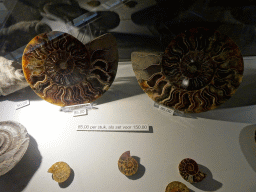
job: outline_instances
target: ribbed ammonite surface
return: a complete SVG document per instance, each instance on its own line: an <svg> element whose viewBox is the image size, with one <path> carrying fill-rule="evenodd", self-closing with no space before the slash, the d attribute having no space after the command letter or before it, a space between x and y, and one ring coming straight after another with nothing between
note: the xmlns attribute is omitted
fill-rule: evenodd
<svg viewBox="0 0 256 192"><path fill-rule="evenodd" d="M116 40L111 34L106 34L97 38L85 45L74 37L66 33L58 32L50 32L41 34L32 39L25 48L22 59L22 66L25 77L33 90L43 99L53 104L64 106L73 105L92 102L101 96L111 85L114 80L117 70L118 56Z"/></svg>
<svg viewBox="0 0 256 192"><path fill-rule="evenodd" d="M169 183L166 188L165 192L189 192L189 191L188 187L184 184L178 181L174 181L170 183Z"/></svg>
<svg viewBox="0 0 256 192"><path fill-rule="evenodd" d="M130 151L127 151L123 153L120 157L118 161L118 167L120 171L120 172L127 176L131 176L135 174L138 170L138 163L134 158L130 156Z"/></svg>
<svg viewBox="0 0 256 192"><path fill-rule="evenodd" d="M196 183L202 181L206 176L207 175L199 171L199 169L198 165L193 159L187 158L181 161L178 167L179 168L179 172L183 179L184 179L190 183Z"/></svg>
<svg viewBox="0 0 256 192"><path fill-rule="evenodd" d="M179 35L172 40L162 55L158 55L142 53L132 53L132 63L135 74L139 83L142 88L148 95L152 99L156 102L163 105L180 111L197 113L207 111L215 108L228 100L236 91L242 80L244 67L241 53L237 45L227 36L216 31L203 28L193 28Z"/></svg>
<svg viewBox="0 0 256 192"><path fill-rule="evenodd" d="M4 122L0 122L0 176L6 173L12 169L21 159L25 153L28 147L29 143L29 137L26 128L22 125L16 122L12 121L2 121Z"/></svg>
<svg viewBox="0 0 256 192"><path fill-rule="evenodd" d="M71 173L71 169L67 163L63 162L57 162L51 166L48 170L48 172L53 174L53 178L56 182L61 183L67 180L69 177Z"/></svg>

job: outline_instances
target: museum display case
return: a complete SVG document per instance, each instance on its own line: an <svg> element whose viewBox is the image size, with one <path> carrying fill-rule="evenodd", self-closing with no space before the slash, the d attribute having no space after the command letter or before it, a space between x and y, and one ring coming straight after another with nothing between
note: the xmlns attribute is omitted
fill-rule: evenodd
<svg viewBox="0 0 256 192"><path fill-rule="evenodd" d="M256 67L255 14L256 7L251 1L229 2L225 6L221 0L184 0L176 2L171 6L168 0L1 0L0 6L0 191L9 192L28 191L104 191L141 192L218 191L222 192L237 191L255 192L256 158L255 134L256 130Z"/></svg>

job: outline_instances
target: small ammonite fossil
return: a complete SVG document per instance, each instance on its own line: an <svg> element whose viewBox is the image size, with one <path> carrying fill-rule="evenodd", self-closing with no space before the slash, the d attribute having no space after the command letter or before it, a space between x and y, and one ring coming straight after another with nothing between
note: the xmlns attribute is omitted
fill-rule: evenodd
<svg viewBox="0 0 256 192"><path fill-rule="evenodd" d="M206 174L199 171L199 169L198 165L194 160L189 158L184 158L180 163L178 167L179 168L179 172L183 179L184 179L190 183L196 183L202 181L206 176Z"/></svg>
<svg viewBox="0 0 256 192"><path fill-rule="evenodd" d="M25 77L30 86L35 92L39 96L43 99L53 104L61 106L66 106L86 103L90 103L100 97L104 92L108 90L114 80L117 70L118 58L117 45L114 36L110 34L106 34L98 37L85 45L74 37L66 33L54 31L53 32L40 34L32 39L25 48L22 59L22 66Z"/></svg>
<svg viewBox="0 0 256 192"><path fill-rule="evenodd" d="M139 166L137 161L132 157L130 155L130 151L127 151L123 153L120 157L118 161L118 167L120 171L120 172L127 176L131 176L135 174L138 170L138 166Z"/></svg>
<svg viewBox="0 0 256 192"><path fill-rule="evenodd" d="M51 166L48 170L48 172L53 174L53 178L56 182L61 183L67 180L69 177L71 173L71 169L67 163L63 162L57 162Z"/></svg>
<svg viewBox="0 0 256 192"><path fill-rule="evenodd" d="M191 113L197 113L207 111L215 108L227 101L237 90L242 80L244 67L242 55L238 47L232 39L227 36L216 31L200 27L188 30L174 38L167 47L163 54L158 56L150 53L148 57L145 53L132 53L132 64L137 80L141 87L148 95L152 99L156 102L165 106L181 111Z"/></svg>
<svg viewBox="0 0 256 192"><path fill-rule="evenodd" d="M4 121L0 122L0 176L6 173L12 169L21 159L27 150L29 143L29 136L25 127L19 123L12 121Z"/></svg>
<svg viewBox="0 0 256 192"><path fill-rule="evenodd" d="M181 182L177 181L172 181L174 182L169 183L166 188L165 192L189 192L189 190L187 186Z"/></svg>

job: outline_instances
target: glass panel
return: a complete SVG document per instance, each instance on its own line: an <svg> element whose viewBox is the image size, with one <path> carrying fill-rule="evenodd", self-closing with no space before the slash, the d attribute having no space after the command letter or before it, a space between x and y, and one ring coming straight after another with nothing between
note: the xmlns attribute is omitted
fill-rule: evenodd
<svg viewBox="0 0 256 192"><path fill-rule="evenodd" d="M0 56L4 56L7 58L17 59L20 57L25 45L35 36L38 34L55 30L69 33L77 38L85 44L96 37L108 32L113 34L116 38L118 43L120 61L126 60L130 60L132 51L163 51L165 48L174 37L185 30L198 26L216 29L232 38L238 45L244 56L250 56L255 55L255 39L256 7L251 0L242 1L235 3L231 1L224 6L220 0L185 0L177 1L172 5L169 0L100 0L50 0L0 0Z"/></svg>

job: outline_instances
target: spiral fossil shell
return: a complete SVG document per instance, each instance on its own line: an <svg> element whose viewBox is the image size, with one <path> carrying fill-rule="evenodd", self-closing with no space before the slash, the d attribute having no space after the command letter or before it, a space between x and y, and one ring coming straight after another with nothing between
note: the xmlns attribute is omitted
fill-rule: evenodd
<svg viewBox="0 0 256 192"><path fill-rule="evenodd" d="M181 111L191 113L197 113L207 111L215 108L227 101L235 92L238 88L242 80L244 67L242 55L237 45L227 36L216 31L203 28L194 28L180 34L170 42L163 54L147 53L143 53L134 52L132 55L132 64L137 80L141 87L148 95L152 99L156 102L165 106Z"/></svg>
<svg viewBox="0 0 256 192"><path fill-rule="evenodd" d="M100 97L104 92L108 90L114 80L117 70L118 56L116 40L111 34L105 34L84 45L74 37L66 33L54 31L53 32L40 34L31 40L25 48L22 59L22 64L24 75L31 88L35 91L35 93L43 99L53 104L61 106L75 105L77 104L90 103Z"/></svg>
<svg viewBox="0 0 256 192"><path fill-rule="evenodd" d="M56 182L61 183L67 180L69 177L71 173L71 169L67 163L63 162L57 162L53 164L48 170L48 172L53 174L53 178Z"/></svg>
<svg viewBox="0 0 256 192"><path fill-rule="evenodd" d="M0 122L0 176L6 173L12 169L21 159L25 153L28 147L29 143L29 137L25 127L22 125L16 122L12 121L4 121Z"/></svg>
<svg viewBox="0 0 256 192"><path fill-rule="evenodd" d="M178 181L174 181L170 183L169 183L166 188L165 192L189 192L189 191L188 187L184 184Z"/></svg>
<svg viewBox="0 0 256 192"><path fill-rule="evenodd" d="M184 158L180 163L178 167L179 168L179 172L183 179L184 179L190 183L196 183L202 181L206 176L207 175L199 171L199 169L198 165L194 160L189 158Z"/></svg>
<svg viewBox="0 0 256 192"><path fill-rule="evenodd" d="M135 174L138 170L138 163L134 158L130 156L130 151L127 151L123 153L120 157L118 161L118 167L120 171L120 172L127 176L131 176Z"/></svg>

